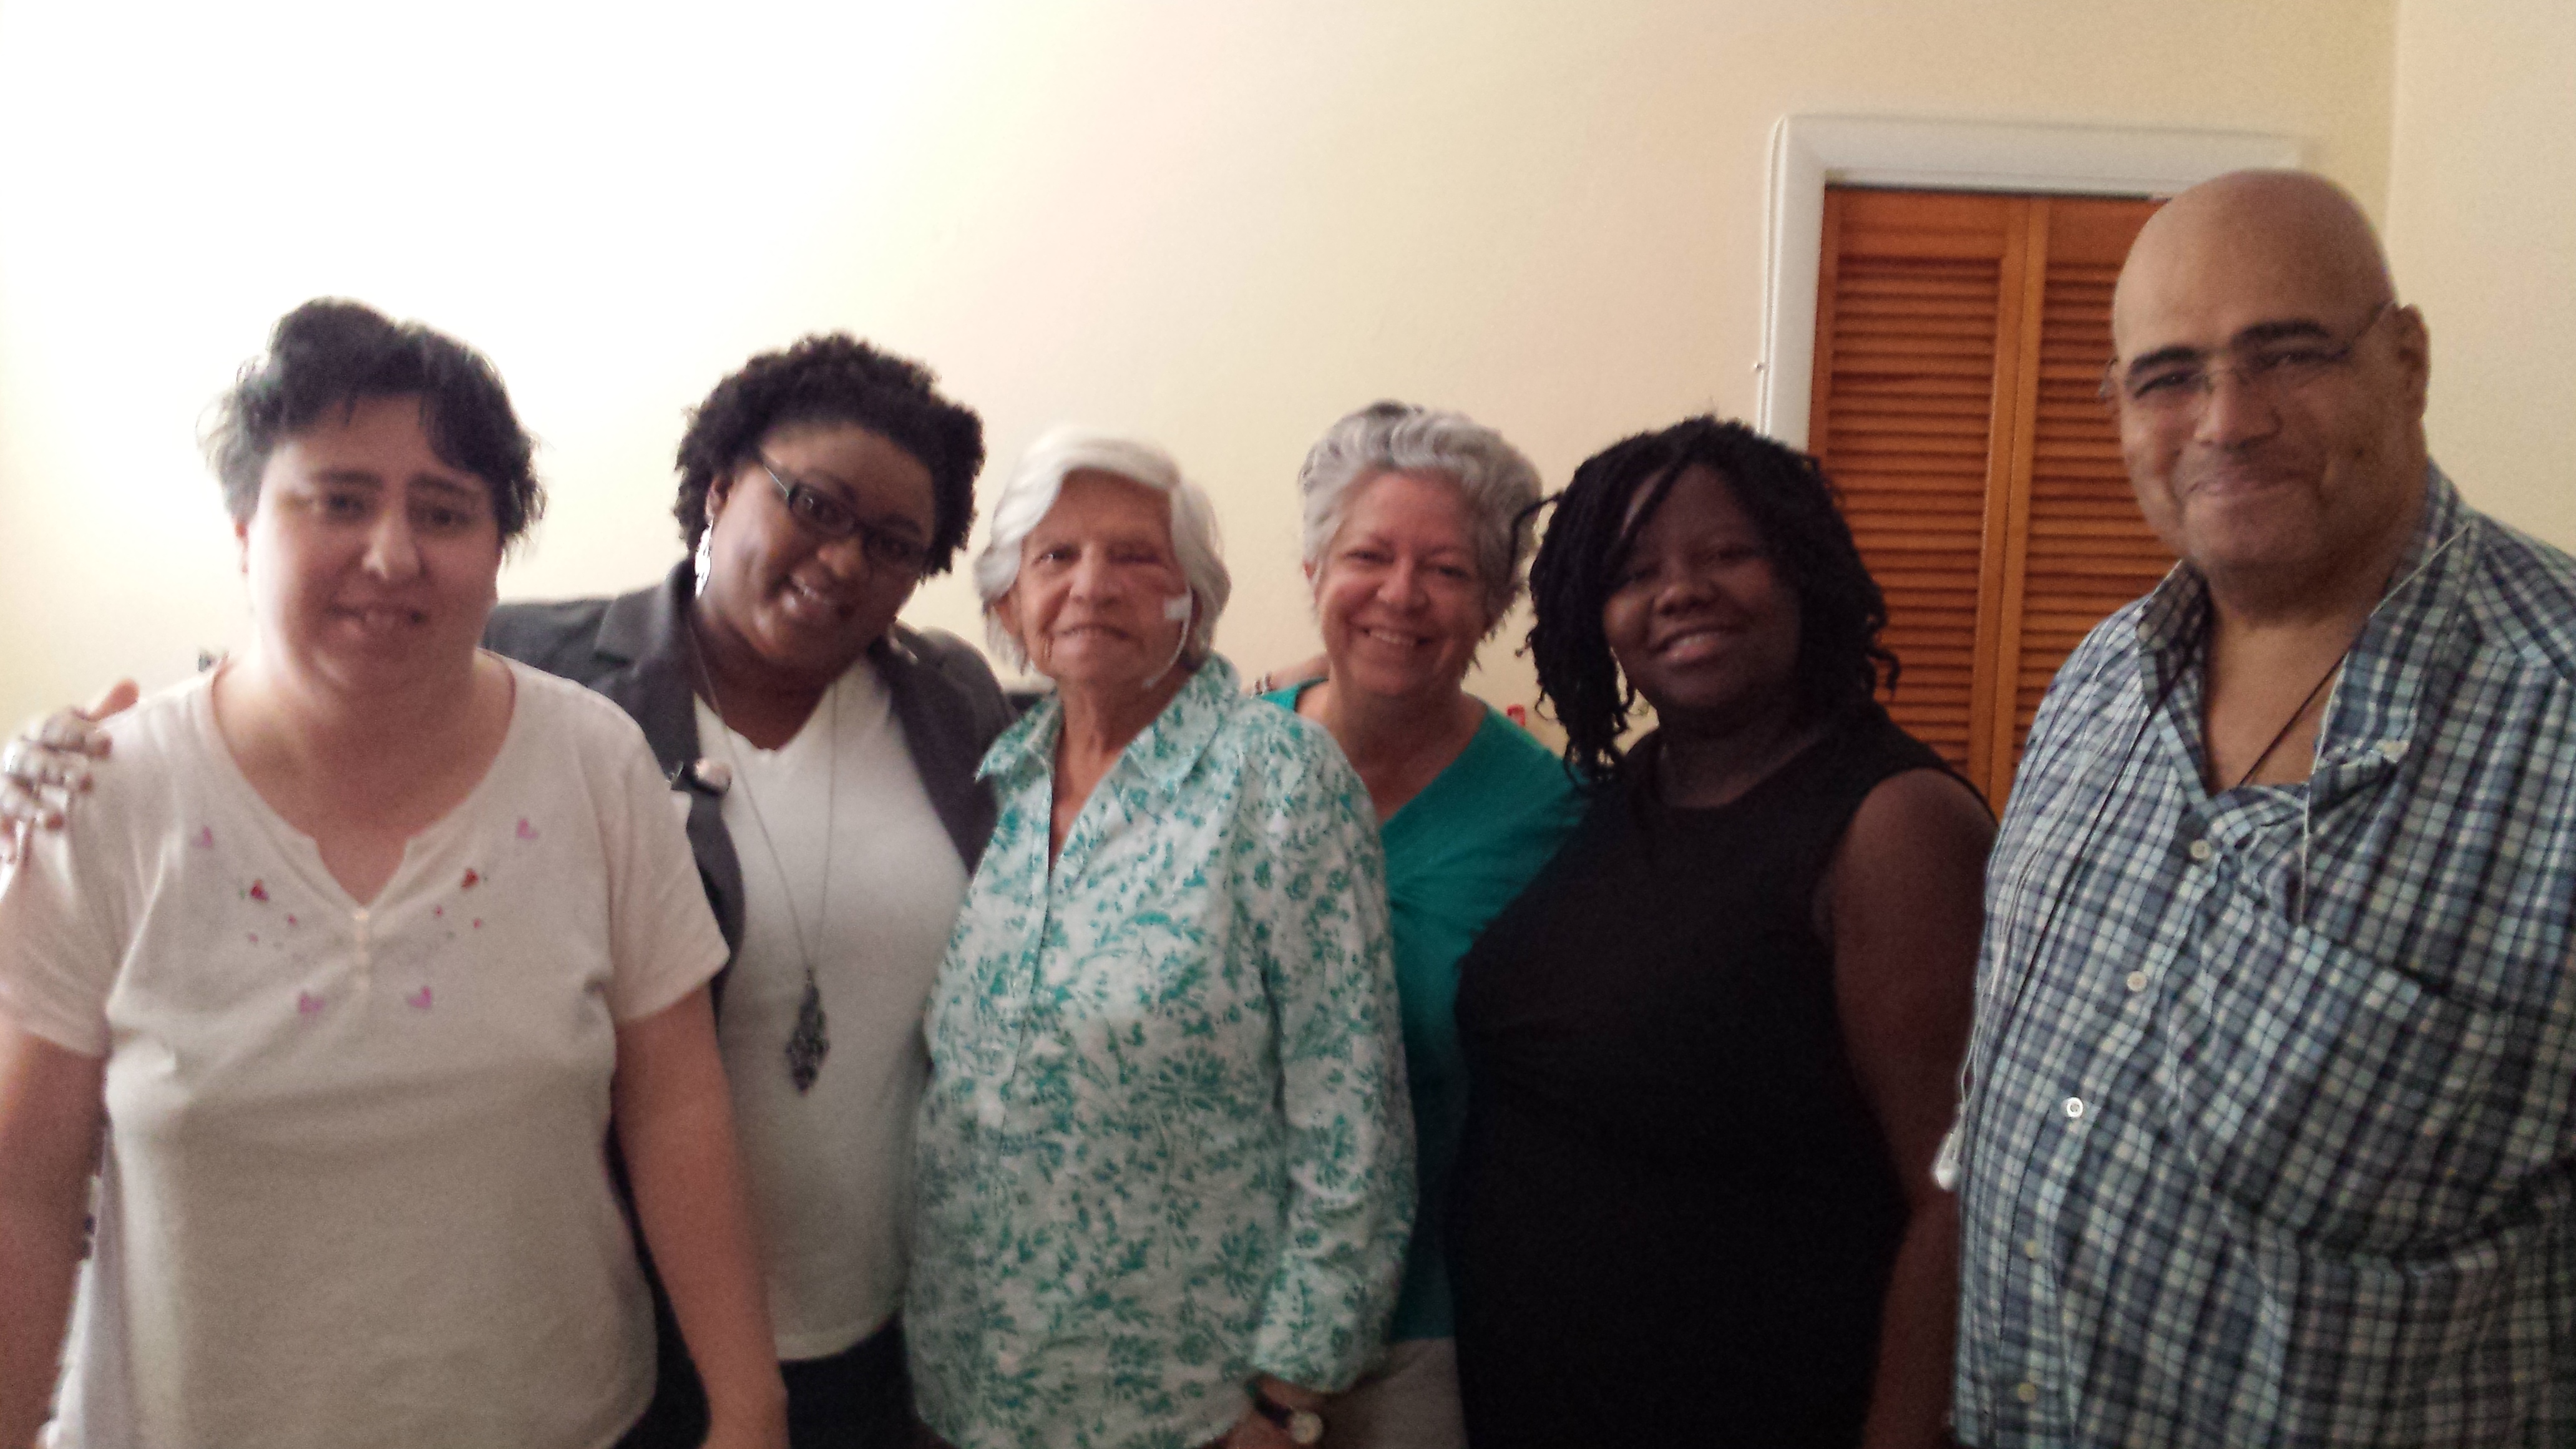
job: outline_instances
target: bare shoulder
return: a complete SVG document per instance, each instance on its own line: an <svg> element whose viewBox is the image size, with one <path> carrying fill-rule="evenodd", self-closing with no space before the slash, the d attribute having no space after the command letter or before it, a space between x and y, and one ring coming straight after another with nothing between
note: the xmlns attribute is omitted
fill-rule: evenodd
<svg viewBox="0 0 2576 1449"><path fill-rule="evenodd" d="M1995 819L1983 800L1962 780L1944 770L1926 768L1906 771L1883 780L1865 797L1846 832L1841 852L1847 864L1884 866L1914 873L1965 857L1981 870L1995 833Z"/></svg>
<svg viewBox="0 0 2576 1449"><path fill-rule="evenodd" d="M1944 1073L1956 1062L1953 1037L1964 1031L1970 985L1982 926L1985 867L1996 827L1981 798L1957 776L1929 767L1891 776L1873 788L1847 828L1819 903L1820 924L1834 948L1837 980L1847 1024L1857 1042L1927 1047Z"/></svg>

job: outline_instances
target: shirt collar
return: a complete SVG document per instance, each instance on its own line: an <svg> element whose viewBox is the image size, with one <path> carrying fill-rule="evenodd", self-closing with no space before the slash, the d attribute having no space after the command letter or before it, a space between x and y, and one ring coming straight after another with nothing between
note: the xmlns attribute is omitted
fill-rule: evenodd
<svg viewBox="0 0 2576 1449"><path fill-rule="evenodd" d="M1191 772L1238 700L1237 673L1224 657L1211 655L1158 715L1121 753L1119 768L1133 768L1147 781L1165 793L1178 786ZM1050 768L1060 725L1061 700L1050 694L998 738L978 770L979 779L1015 780L1025 772Z"/></svg>
<svg viewBox="0 0 2576 1449"><path fill-rule="evenodd" d="M2415 731L2417 713L2437 675L2444 673L2466 638L2458 627L2477 569L2482 521L2438 468L2430 466L2420 524L2394 572L2391 585L2355 643L2320 738L2320 758L2362 746L2386 754L2392 762L2408 748Z"/></svg>
<svg viewBox="0 0 2576 1449"><path fill-rule="evenodd" d="M2180 680L2200 666L2211 606L2204 577L2187 562L2177 562L2146 598L2135 627L2148 698L2165 699Z"/></svg>

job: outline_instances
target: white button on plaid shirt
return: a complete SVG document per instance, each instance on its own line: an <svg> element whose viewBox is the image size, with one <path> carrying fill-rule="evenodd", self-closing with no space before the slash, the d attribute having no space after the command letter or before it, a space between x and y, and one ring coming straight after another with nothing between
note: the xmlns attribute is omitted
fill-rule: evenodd
<svg viewBox="0 0 2576 1449"><path fill-rule="evenodd" d="M2576 1442L2576 970L2576 561L2473 512L2434 469L2419 532L2330 697L2310 782L2207 794L2198 765L2207 592L2188 566L2098 628L2062 669L2039 714L1993 856L1962 1164L1963 1251L1957 1427L1975 1445L2564 1445Z"/></svg>

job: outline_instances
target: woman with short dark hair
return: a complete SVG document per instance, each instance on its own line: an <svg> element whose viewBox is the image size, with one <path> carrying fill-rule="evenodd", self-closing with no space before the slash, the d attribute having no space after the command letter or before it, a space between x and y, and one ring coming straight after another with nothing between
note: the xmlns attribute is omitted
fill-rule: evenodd
<svg viewBox="0 0 2576 1449"><path fill-rule="evenodd" d="M244 650L116 719L117 754L73 835L46 838L0 881L0 1445L31 1443L53 1389L93 1163L99 1166L96 1245L80 1291L52 1441L65 1449L126 1444L501 1444L598 1449L627 1433L653 1393L653 1312L601 1142L614 1131L642 1238L660 1260L680 1331L707 1372L711 1446L784 1444L784 1397L770 1350L705 984L725 955L641 734L597 695L478 650L503 552L539 510L529 444L490 365L453 339L346 302L315 302L290 313L229 395L209 445L234 520L253 626Z"/></svg>
<svg viewBox="0 0 2576 1449"><path fill-rule="evenodd" d="M1461 1383L1471 1440L1480 1447L1585 1443L1829 1446L1942 1443L1955 1301L1956 1204L1930 1177L1966 1035L1990 817L1971 790L1873 701L1896 663L1877 642L1885 607L1816 464L1738 425L1701 417L1612 446L1585 463L1560 499L1532 573L1538 679L1568 734L1567 760L1596 786L1585 822L1523 894L1496 917L1462 965L1458 1017L1472 1092L1453 1225ZM1644 699L1658 728L1623 746L1631 704Z"/></svg>

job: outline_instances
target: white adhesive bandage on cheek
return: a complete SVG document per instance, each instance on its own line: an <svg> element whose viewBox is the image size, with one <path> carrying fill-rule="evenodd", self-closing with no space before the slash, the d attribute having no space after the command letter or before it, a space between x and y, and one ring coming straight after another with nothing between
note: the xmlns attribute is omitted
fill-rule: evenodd
<svg viewBox="0 0 2576 1449"><path fill-rule="evenodd" d="M1193 595L1185 592L1165 600L1163 614L1167 621L1185 621L1190 618L1193 608Z"/></svg>

